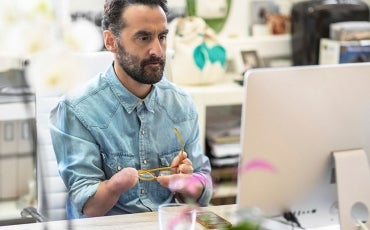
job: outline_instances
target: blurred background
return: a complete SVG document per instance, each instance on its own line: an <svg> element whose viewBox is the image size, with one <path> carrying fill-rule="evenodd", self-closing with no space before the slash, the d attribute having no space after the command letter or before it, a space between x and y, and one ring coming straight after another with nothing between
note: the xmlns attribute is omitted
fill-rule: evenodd
<svg viewBox="0 0 370 230"><path fill-rule="evenodd" d="M36 154L35 89L39 87L54 92L63 92L79 80L72 77L76 74L65 64L67 54L100 52L104 51L101 22L104 0L0 0L0 7L0 226L31 221L20 217L20 209L29 206L37 206ZM227 50L227 60L224 78L214 83L221 89L235 79L242 84L242 74L250 68L275 67L298 65L314 65L366 61L370 61L370 43L369 8L370 0L356 1L332 1L316 0L312 1L292 0L211 0L207 1L187 0L169 0L170 11L169 22L179 17L196 16L201 18L216 32L219 43ZM217 204L235 203L236 171L240 149L239 143L240 125L240 103L233 102L229 105L216 106L211 102L206 115L201 113L205 118L200 120L202 143L206 154L211 158L216 189L212 203ZM62 57L43 61L30 76L27 68L34 59L46 53ZM169 73L176 82L176 73Z"/></svg>

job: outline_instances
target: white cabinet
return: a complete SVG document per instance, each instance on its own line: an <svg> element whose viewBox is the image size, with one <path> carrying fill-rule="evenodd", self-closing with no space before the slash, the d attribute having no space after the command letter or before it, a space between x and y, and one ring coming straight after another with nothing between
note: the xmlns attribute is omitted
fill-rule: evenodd
<svg viewBox="0 0 370 230"><path fill-rule="evenodd" d="M20 212L22 208L21 205L30 205L19 202L21 197L27 195L29 192L29 183L34 182L34 161L33 156L34 152L34 142L32 133L34 126L35 109L33 101L26 104L19 102L16 103L6 103L0 104L0 189L0 226L7 221L18 221L21 217Z"/></svg>
<svg viewBox="0 0 370 230"><path fill-rule="evenodd" d="M207 118L210 115L217 116L217 114L208 114L206 113L213 110L207 109L207 107L218 106L223 106L228 107L232 105L241 105L243 100L243 87L240 85L232 81L233 76L228 76L228 81L212 85L204 86L192 86L182 87L189 92L196 104L199 116L200 136L204 154L205 152L205 142ZM214 180L218 185L214 191L213 198L211 202L216 205L221 204L235 203L236 179L225 183L217 183L222 176L234 175L236 171L236 167L226 167L228 168L212 169L212 176Z"/></svg>

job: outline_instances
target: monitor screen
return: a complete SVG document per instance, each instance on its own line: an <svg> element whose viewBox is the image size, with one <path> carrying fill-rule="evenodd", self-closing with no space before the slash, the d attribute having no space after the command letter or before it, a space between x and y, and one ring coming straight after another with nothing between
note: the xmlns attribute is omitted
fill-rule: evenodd
<svg viewBox="0 0 370 230"><path fill-rule="evenodd" d="M333 152L361 149L370 155L370 63L358 63L325 66L309 66L257 69L246 72L244 82L244 98L242 110L242 119L241 140L242 152L239 167L237 202L238 208L251 207L259 207L267 216L278 216L291 211L305 228L339 224L337 190ZM364 184L369 184L370 181L363 181ZM353 170L358 166L353 165Z"/></svg>

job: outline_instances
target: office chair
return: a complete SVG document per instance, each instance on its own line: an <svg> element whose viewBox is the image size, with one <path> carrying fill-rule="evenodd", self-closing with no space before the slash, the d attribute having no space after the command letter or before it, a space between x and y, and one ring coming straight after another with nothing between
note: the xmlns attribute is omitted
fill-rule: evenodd
<svg viewBox="0 0 370 230"><path fill-rule="evenodd" d="M49 130L48 121L49 114L51 110L58 102L60 96L64 93L63 90L55 90L46 89L36 83L35 89L36 127L37 140L36 159L37 197L37 208L33 207L26 207L21 212L21 217L27 217L31 216L36 222L42 222L56 220L62 220L66 219L65 202L67 198L67 191L63 181L59 175L57 163L52 144ZM78 76L82 79L86 80L95 76L100 72L104 72L113 61L113 53L106 51L101 52L83 53L77 53L65 55L55 54L49 54L31 59L28 67L26 73L31 81L36 82L42 70L49 67L47 63L47 59L52 59L63 62L65 68L67 68L66 62L73 64L73 66L78 67ZM64 60L56 60L61 58Z"/></svg>

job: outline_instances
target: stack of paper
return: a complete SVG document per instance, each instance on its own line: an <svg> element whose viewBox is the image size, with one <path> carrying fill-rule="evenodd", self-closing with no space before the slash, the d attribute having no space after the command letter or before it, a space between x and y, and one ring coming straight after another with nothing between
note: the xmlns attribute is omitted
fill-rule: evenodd
<svg viewBox="0 0 370 230"><path fill-rule="evenodd" d="M237 165L238 163L241 150L240 145L240 118L237 120L231 120L223 122L219 122L208 125L207 128L206 134L208 149L208 155L210 158L212 166L219 167L234 165Z"/></svg>

